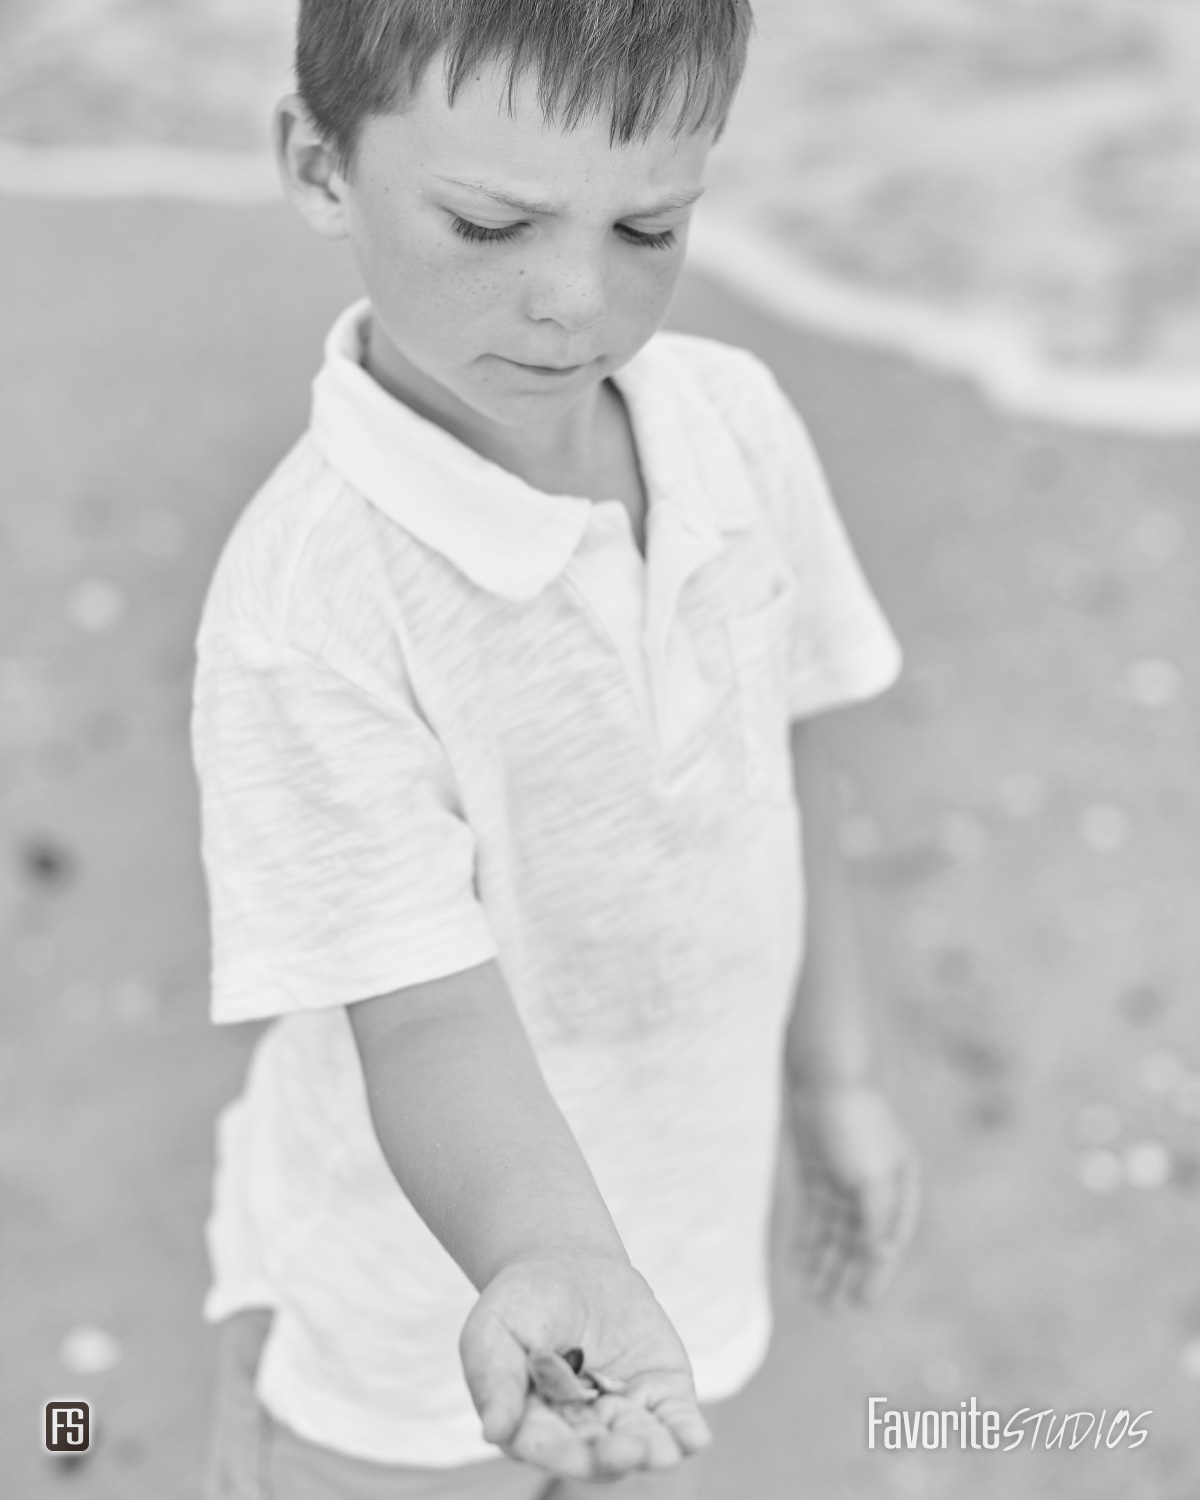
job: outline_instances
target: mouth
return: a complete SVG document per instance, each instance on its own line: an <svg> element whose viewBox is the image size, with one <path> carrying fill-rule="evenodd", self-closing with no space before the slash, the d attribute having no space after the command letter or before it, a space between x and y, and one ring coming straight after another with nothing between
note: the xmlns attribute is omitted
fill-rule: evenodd
<svg viewBox="0 0 1200 1500"><path fill-rule="evenodd" d="M568 365L543 365L524 362L502 357L508 363L520 369L539 375L555 378L562 378L573 374L587 367L592 361Z"/></svg>

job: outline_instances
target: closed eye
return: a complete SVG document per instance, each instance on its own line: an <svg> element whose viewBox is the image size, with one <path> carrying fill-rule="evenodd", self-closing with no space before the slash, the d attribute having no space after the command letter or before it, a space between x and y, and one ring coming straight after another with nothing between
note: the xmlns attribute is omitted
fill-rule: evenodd
<svg viewBox="0 0 1200 1500"><path fill-rule="evenodd" d="M466 241L477 243L501 243L513 239L523 226L521 222L499 228L489 228L478 225L454 214L452 221L455 232Z"/></svg>
<svg viewBox="0 0 1200 1500"><path fill-rule="evenodd" d="M667 230L655 233L635 230L631 226L623 225L617 225L618 230L629 242L642 247L658 249L670 249L676 242L676 232L672 230Z"/></svg>
<svg viewBox="0 0 1200 1500"><path fill-rule="evenodd" d="M489 228L465 219L458 215L452 215L452 223L455 233L465 241L482 244L496 244L508 242L514 239L526 225L523 221L497 228ZM655 232L639 231L628 225L618 224L615 228L627 242L639 247L665 250L674 246L677 236L674 230Z"/></svg>

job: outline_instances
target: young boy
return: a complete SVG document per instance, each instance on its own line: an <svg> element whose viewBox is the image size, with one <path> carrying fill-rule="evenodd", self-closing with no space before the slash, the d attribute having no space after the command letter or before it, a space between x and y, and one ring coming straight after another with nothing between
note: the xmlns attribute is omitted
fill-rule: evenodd
<svg viewBox="0 0 1200 1500"><path fill-rule="evenodd" d="M913 1153L873 1079L862 988L834 838L832 791L810 717L884 689L898 672L898 651L850 551L800 423L765 368L748 354L703 339L658 334L681 269L689 211L743 67L750 14L741 0L301 0L297 94L279 106L276 142L290 199L318 234L348 239L369 293L331 331L308 432L240 519L214 577L199 637L194 728L214 937L214 1020L278 1018L258 1043L245 1092L220 1121L208 1318L224 1322L209 1496L569 1500L605 1479L626 1496L691 1496L709 1431L700 1406L733 1395L760 1364L770 1335L766 1241L783 1080L808 1175L813 1270L827 1294L864 1298L885 1278L912 1224ZM531 1354L574 1351L612 1388L585 1407L564 1406L530 1386Z"/></svg>

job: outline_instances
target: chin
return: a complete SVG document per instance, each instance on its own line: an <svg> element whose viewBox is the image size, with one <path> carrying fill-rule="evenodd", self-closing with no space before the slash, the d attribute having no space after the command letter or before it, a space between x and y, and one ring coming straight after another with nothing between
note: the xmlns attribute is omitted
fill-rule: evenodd
<svg viewBox="0 0 1200 1500"><path fill-rule="evenodd" d="M551 420L578 405L592 394L600 382L599 378L587 384L570 390L527 391L508 393L491 400L473 401L469 403L481 416L499 425L512 426L530 425Z"/></svg>

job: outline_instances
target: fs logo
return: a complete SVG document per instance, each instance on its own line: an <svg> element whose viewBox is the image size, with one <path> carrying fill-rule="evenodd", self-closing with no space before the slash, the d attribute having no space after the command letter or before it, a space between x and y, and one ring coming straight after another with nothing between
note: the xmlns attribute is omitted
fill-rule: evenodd
<svg viewBox="0 0 1200 1500"><path fill-rule="evenodd" d="M48 1451L63 1454L82 1454L88 1450L90 1443L90 1409L87 1403L77 1402L53 1402L46 1405L45 1420L45 1444Z"/></svg>

